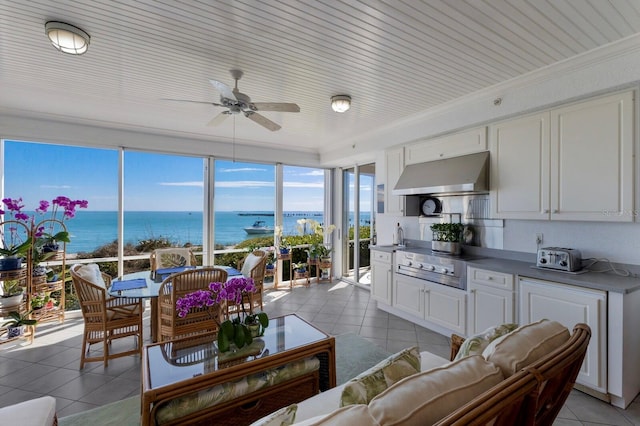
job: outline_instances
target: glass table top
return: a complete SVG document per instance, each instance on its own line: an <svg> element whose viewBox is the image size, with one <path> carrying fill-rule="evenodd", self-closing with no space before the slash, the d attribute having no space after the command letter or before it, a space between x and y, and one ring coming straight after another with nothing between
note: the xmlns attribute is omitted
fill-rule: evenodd
<svg viewBox="0 0 640 426"><path fill-rule="evenodd" d="M314 343L328 338L329 336L295 315L288 315L271 319L263 336L254 339L252 344L234 352L219 353L217 349L216 334L210 334L147 346L145 351L148 363L148 372L152 389L168 385L204 374L215 372L233 365L244 363Z"/></svg>

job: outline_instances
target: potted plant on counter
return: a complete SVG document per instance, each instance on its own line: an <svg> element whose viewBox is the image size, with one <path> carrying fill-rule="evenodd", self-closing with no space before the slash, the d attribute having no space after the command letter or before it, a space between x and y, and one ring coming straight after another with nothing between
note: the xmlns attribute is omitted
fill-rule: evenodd
<svg viewBox="0 0 640 426"><path fill-rule="evenodd" d="M460 223L440 223L438 224L432 224L431 229L433 233L432 244L432 250L456 255L459 254L461 250L460 243L462 239L462 234L464 227L464 225Z"/></svg>

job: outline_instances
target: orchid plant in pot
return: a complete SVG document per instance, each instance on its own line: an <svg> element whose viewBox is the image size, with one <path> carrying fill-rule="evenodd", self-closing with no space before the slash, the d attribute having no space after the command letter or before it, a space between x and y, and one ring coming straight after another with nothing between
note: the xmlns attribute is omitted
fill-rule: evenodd
<svg viewBox="0 0 640 426"><path fill-rule="evenodd" d="M254 338L264 335L264 329L268 327L269 321L267 314L263 312L255 313L247 313L243 301L246 294L258 291L252 278L243 277L231 278L226 283L212 282L207 290L199 290L188 294L176 300L176 308L178 317L182 318L186 317L191 309L230 303L242 307L236 311L234 317L218 324L219 329L217 341L219 352L227 352L234 346L239 349L252 343Z"/></svg>
<svg viewBox="0 0 640 426"><path fill-rule="evenodd" d="M4 209L0 208L0 215L8 215L9 217L0 228L0 259L0 270L13 270L20 269L23 257L31 250L32 240L30 233L30 229L28 224L29 216L22 211L24 205L21 199L14 200L9 198L6 198L1 201L4 205Z"/></svg>

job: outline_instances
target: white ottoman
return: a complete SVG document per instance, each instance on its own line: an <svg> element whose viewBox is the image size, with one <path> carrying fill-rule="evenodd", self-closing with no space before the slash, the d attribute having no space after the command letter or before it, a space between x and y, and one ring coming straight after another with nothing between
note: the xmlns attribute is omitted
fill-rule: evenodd
<svg viewBox="0 0 640 426"><path fill-rule="evenodd" d="M6 407L0 408L0 419L11 419L12 424L23 426L53 426L57 425L56 407L56 399L50 396L43 397L34 399L12 405Z"/></svg>

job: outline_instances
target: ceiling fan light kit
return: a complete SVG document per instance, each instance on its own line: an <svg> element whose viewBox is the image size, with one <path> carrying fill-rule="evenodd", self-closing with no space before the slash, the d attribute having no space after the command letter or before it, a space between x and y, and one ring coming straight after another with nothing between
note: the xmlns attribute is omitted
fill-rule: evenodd
<svg viewBox="0 0 640 426"><path fill-rule="evenodd" d="M351 97L348 95L336 95L331 97L331 106L333 110L338 113L343 113L350 109L351 103Z"/></svg>
<svg viewBox="0 0 640 426"><path fill-rule="evenodd" d="M49 21L45 23L45 31L52 44L58 51L69 54L78 55L84 54L88 49L90 38L89 34L77 27L63 22L55 21Z"/></svg>

